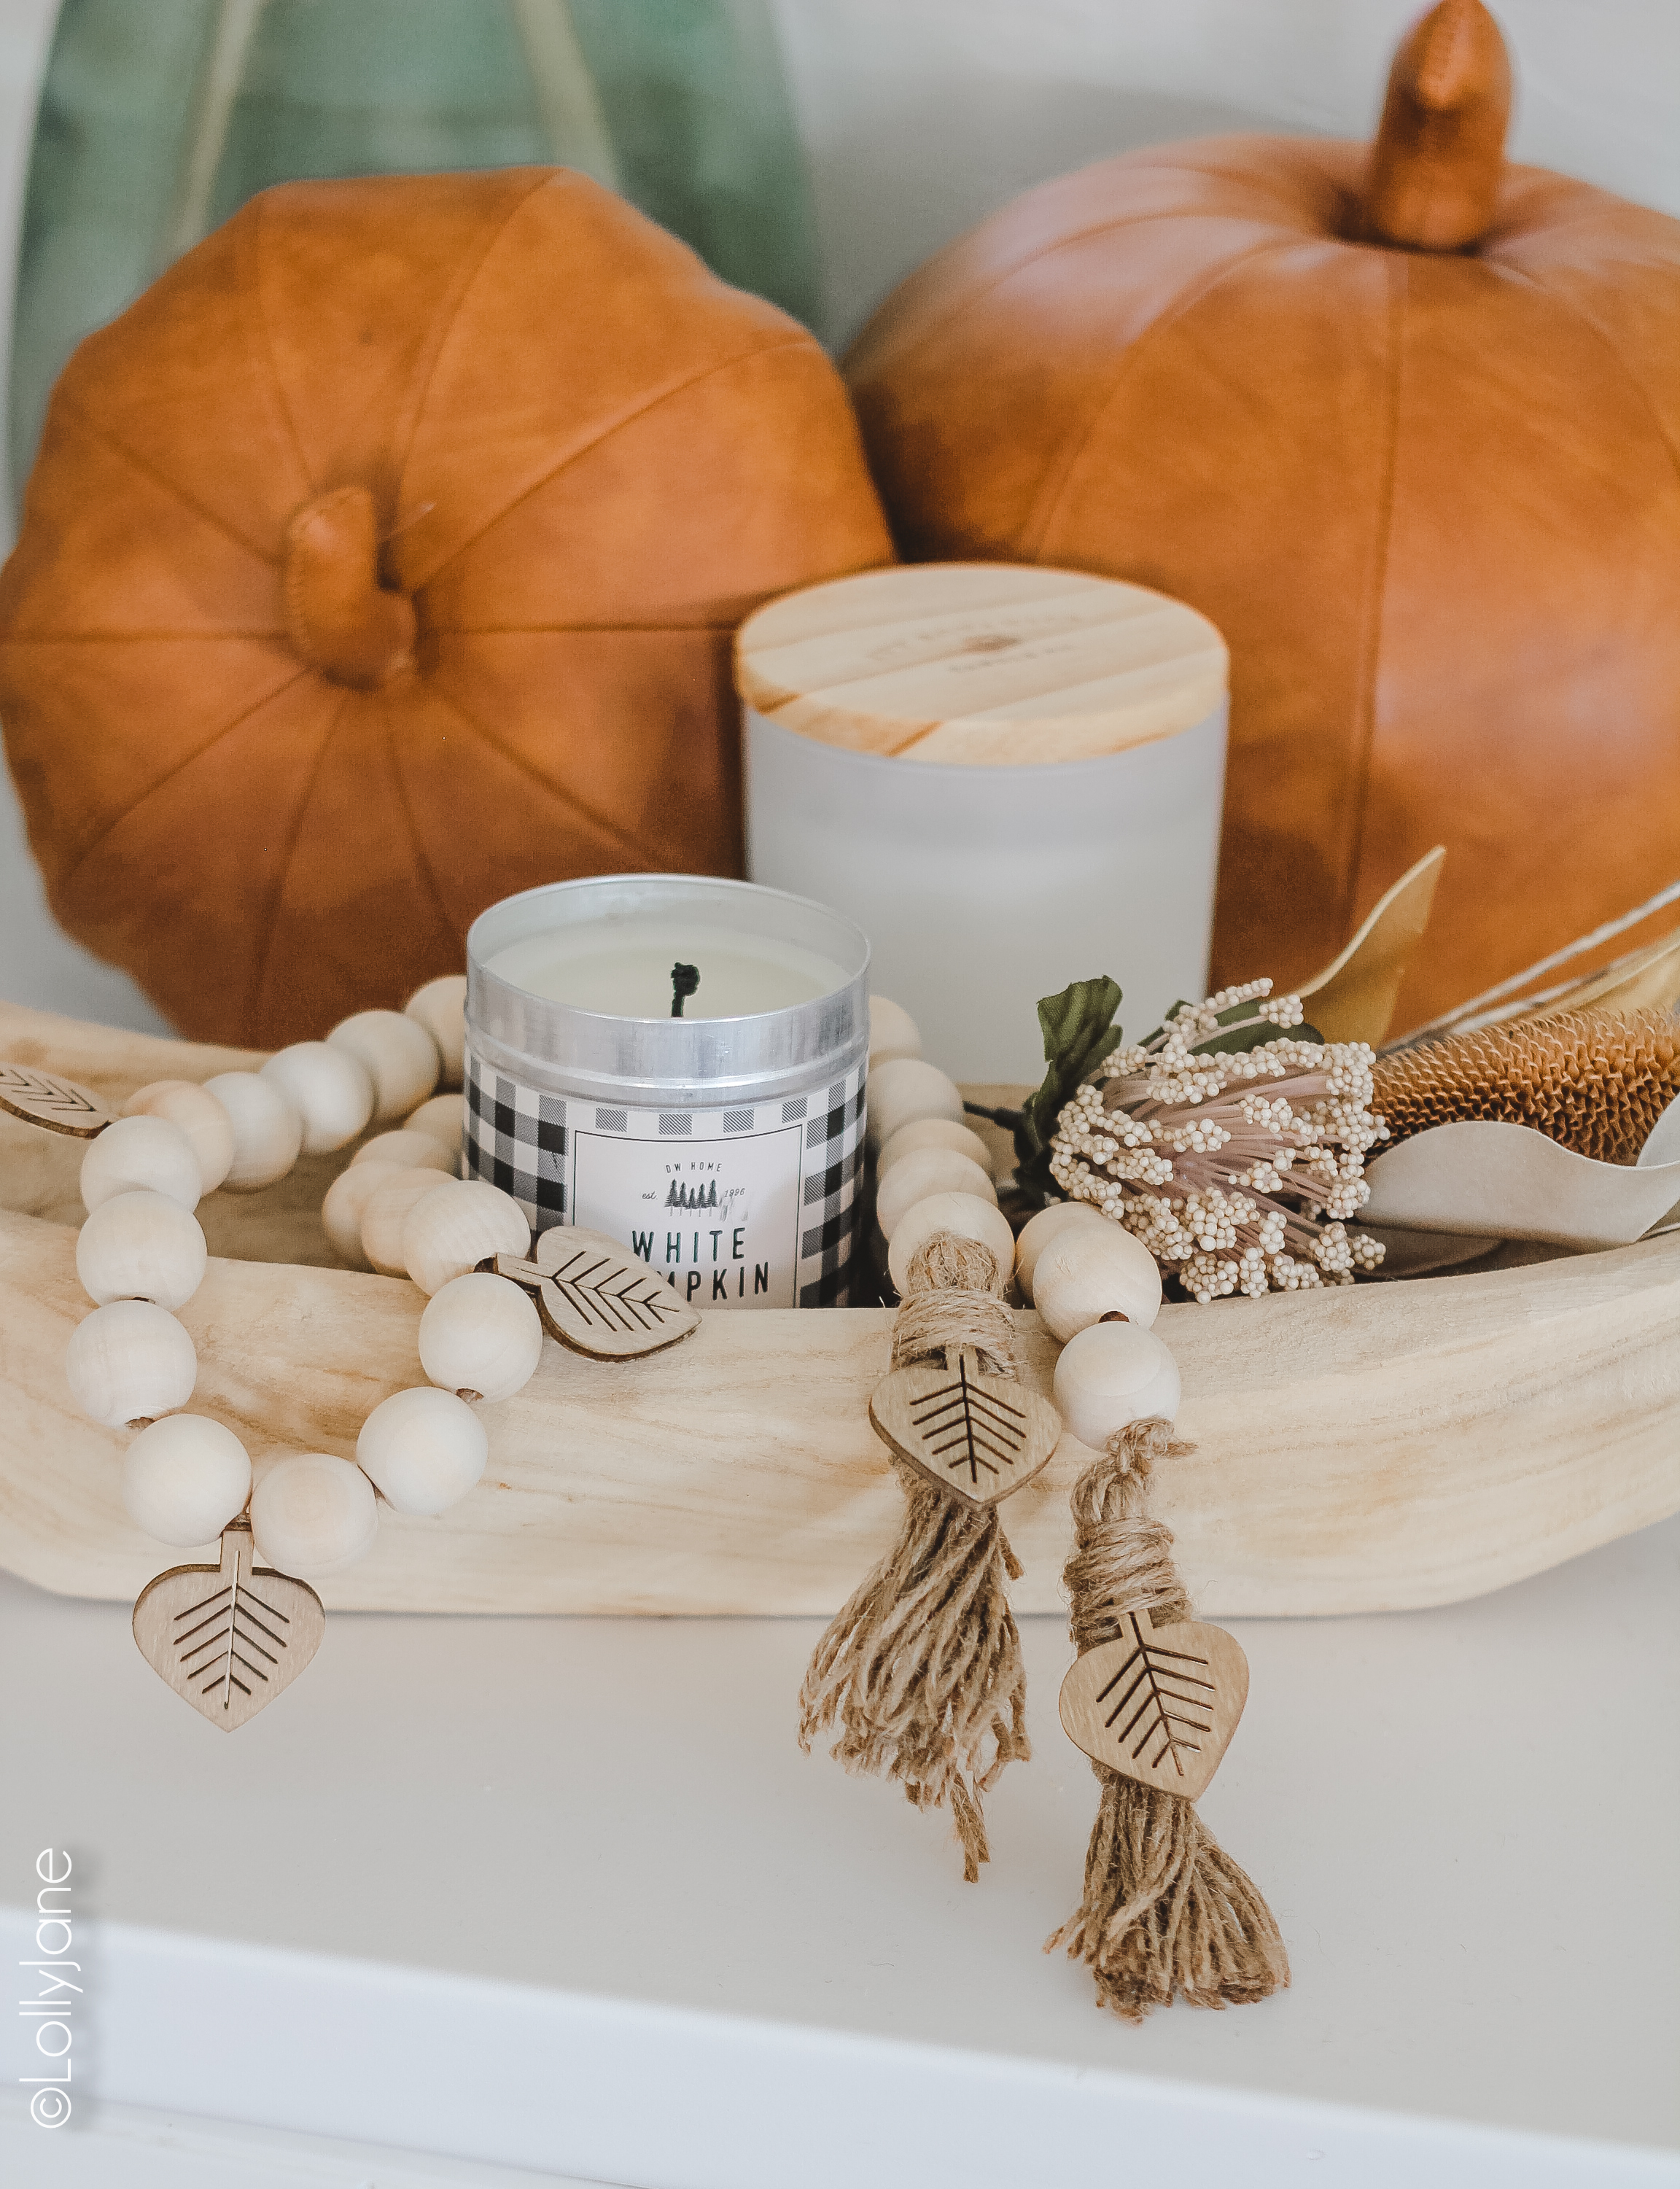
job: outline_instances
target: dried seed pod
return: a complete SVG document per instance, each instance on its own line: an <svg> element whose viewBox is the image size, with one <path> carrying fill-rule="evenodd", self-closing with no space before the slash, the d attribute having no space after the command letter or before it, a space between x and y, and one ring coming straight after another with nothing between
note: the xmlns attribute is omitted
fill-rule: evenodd
<svg viewBox="0 0 1680 2189"><path fill-rule="evenodd" d="M1625 1021L1604 1012L1588 1010L1465 1033L1382 1059L1376 1066L1372 1100L1394 1142L1442 1123L1477 1119L1524 1124L1586 1156L1610 1162L1632 1163L1662 1111L1680 1096L1680 1026L1660 1010L1644 1010Z"/></svg>

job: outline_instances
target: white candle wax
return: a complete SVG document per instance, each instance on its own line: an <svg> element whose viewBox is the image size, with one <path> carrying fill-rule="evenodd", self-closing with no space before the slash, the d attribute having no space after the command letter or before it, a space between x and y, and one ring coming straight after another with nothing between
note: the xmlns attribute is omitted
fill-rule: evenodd
<svg viewBox="0 0 1680 2189"><path fill-rule="evenodd" d="M811 1002L844 986L848 976L837 962L790 942L700 923L660 920L604 922L591 927L561 928L511 944L488 960L488 970L528 993L586 1011L642 1020L671 1015L673 967L681 962L699 970L699 987L684 999L682 1017L695 1020L744 1017Z"/></svg>

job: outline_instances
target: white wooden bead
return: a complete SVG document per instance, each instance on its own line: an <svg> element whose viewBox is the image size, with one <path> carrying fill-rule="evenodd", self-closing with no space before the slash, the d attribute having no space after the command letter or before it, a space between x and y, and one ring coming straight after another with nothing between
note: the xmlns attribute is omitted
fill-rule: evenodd
<svg viewBox="0 0 1680 2189"><path fill-rule="evenodd" d="M509 1397L523 1387L538 1367L542 1345L542 1324L531 1297L509 1281L489 1273L472 1273L452 1279L435 1293L421 1316L418 1336L420 1358L429 1380L441 1389L494 1400Z"/></svg>
<svg viewBox="0 0 1680 2189"><path fill-rule="evenodd" d="M412 1133L423 1133L436 1138L449 1150L452 1157L459 1157L463 1135L465 1115L464 1098L459 1092L438 1094L422 1104L404 1120L403 1130Z"/></svg>
<svg viewBox="0 0 1680 2189"><path fill-rule="evenodd" d="M922 1054L922 1038L915 1021L902 1006L885 997L871 996L869 1003L869 1032L868 1070L872 1075L880 1064L897 1059L919 1059Z"/></svg>
<svg viewBox="0 0 1680 2189"><path fill-rule="evenodd" d="M996 1190L987 1171L970 1157L952 1149L926 1148L907 1154L879 1184L877 1196L877 1219L883 1234L890 1243L899 1222L914 1204L937 1192L969 1193L996 1205Z"/></svg>
<svg viewBox="0 0 1680 2189"><path fill-rule="evenodd" d="M258 1562L305 1580L329 1576L355 1563L371 1547L378 1530L377 1506L372 1485L356 1464L330 1454L310 1453L289 1456L261 1470L251 1498L252 1528Z"/></svg>
<svg viewBox="0 0 1680 2189"><path fill-rule="evenodd" d="M407 1276L402 1247L403 1227L410 1209L421 1197L438 1189L445 1182L433 1168L393 1168L364 1205L360 1235L362 1251L372 1270L387 1276Z"/></svg>
<svg viewBox="0 0 1680 2189"><path fill-rule="evenodd" d="M387 1163L407 1168L429 1168L442 1174L454 1174L459 1158L452 1154L436 1134L404 1128L376 1134L365 1142L351 1159L351 1168L366 1163Z"/></svg>
<svg viewBox="0 0 1680 2189"><path fill-rule="evenodd" d="M362 1246L361 1229L368 1202L381 1183L395 1174L399 1166L376 1162L366 1165L353 1165L340 1174L329 1189L322 1206L323 1225L333 1249L348 1265L361 1271L373 1269Z"/></svg>
<svg viewBox="0 0 1680 2189"><path fill-rule="evenodd" d="M125 1299L97 1308L77 1325L65 1348L65 1372L74 1401L86 1415L111 1428L155 1418L186 1405L196 1380L196 1355L191 1339L181 1324L163 1308L146 1301Z"/></svg>
<svg viewBox="0 0 1680 2189"><path fill-rule="evenodd" d="M178 1309L191 1298L203 1279L208 1254L204 1233L194 1213L165 1194L139 1188L101 1203L82 1225L76 1242L76 1258L78 1276L89 1297L100 1304L120 1300L150 1301L167 1310Z"/></svg>
<svg viewBox="0 0 1680 2189"><path fill-rule="evenodd" d="M177 1413L156 1420L131 1443L122 1465L121 1491L125 1509L136 1525L155 1540L178 1547L210 1543L243 1510L252 1490L252 1466L246 1450L236 1436L219 1423L195 1415Z"/></svg>
<svg viewBox="0 0 1680 2189"><path fill-rule="evenodd" d="M1155 1322L1161 1304L1161 1277L1153 1257L1134 1236L1106 1219L1100 1227L1069 1223L1040 1252L1033 1273L1033 1303L1043 1321L1055 1337L1065 1342L1112 1311L1123 1314L1134 1323L1146 1327Z"/></svg>
<svg viewBox="0 0 1680 2189"><path fill-rule="evenodd" d="M201 1084L184 1080L166 1080L147 1084L131 1095L123 1106L123 1116L148 1115L166 1118L185 1134L199 1164L201 1193L212 1192L223 1183L234 1160L235 1136L226 1111Z"/></svg>
<svg viewBox="0 0 1680 2189"><path fill-rule="evenodd" d="M888 1269L894 1286L902 1293L913 1255L925 1241L942 1230L979 1242L991 1248L998 1264L994 1290L1001 1293L1010 1284L1013 1264L1013 1235L1007 1219L995 1204L968 1192L941 1192L917 1202L898 1223L889 1244Z"/></svg>
<svg viewBox="0 0 1680 2189"><path fill-rule="evenodd" d="M368 1071L375 1086L374 1120L382 1123L406 1116L434 1090L441 1069L438 1049L429 1031L416 1019L389 1010L371 1010L353 1015L328 1033L328 1044L356 1057Z"/></svg>
<svg viewBox="0 0 1680 2189"><path fill-rule="evenodd" d="M1174 1419L1180 1400L1180 1377L1170 1349L1150 1331L1129 1322L1092 1325L1072 1338L1059 1356L1054 1377L1054 1400L1070 1434L1093 1449L1100 1450L1111 1436L1131 1422L1157 1415Z"/></svg>
<svg viewBox="0 0 1680 2189"><path fill-rule="evenodd" d="M256 1073L235 1072L218 1075L205 1083L206 1090L219 1102L230 1119L235 1138L235 1157L223 1182L225 1190L239 1192L255 1191L285 1177L295 1165L302 1148L303 1128L299 1111L280 1088Z"/></svg>
<svg viewBox="0 0 1680 2189"><path fill-rule="evenodd" d="M1032 1298L1032 1280L1038 1258L1052 1239L1066 1225L1080 1224L1107 1224L1111 1222L1089 1202L1065 1201L1052 1203L1032 1216L1016 1237L1015 1273L1023 1298L1031 1304Z"/></svg>
<svg viewBox="0 0 1680 2189"><path fill-rule="evenodd" d="M919 1059L893 1058L869 1073L867 1090L868 1139L870 1150L877 1150L904 1124L932 1117L962 1123L965 1115L960 1094L953 1082L935 1066Z"/></svg>
<svg viewBox="0 0 1680 2189"><path fill-rule="evenodd" d="M404 1005L404 1014L417 1021L430 1034L439 1054L442 1072L438 1083L450 1090L462 1085L464 1058L464 1016L467 982L464 974L440 977L421 987Z"/></svg>
<svg viewBox="0 0 1680 2189"><path fill-rule="evenodd" d="M189 1211L195 1208L202 1189L201 1173L190 1141L178 1127L161 1116L120 1117L88 1144L81 1165L80 1183L83 1204L90 1213L114 1196L143 1188L161 1193Z"/></svg>
<svg viewBox="0 0 1680 2189"><path fill-rule="evenodd" d="M404 1220L401 1244L406 1273L424 1293L433 1296L444 1284L473 1270L477 1264L501 1253L525 1257L530 1244L529 1225L523 1211L509 1194L485 1181L457 1179L446 1182L414 1203Z"/></svg>
<svg viewBox="0 0 1680 2189"><path fill-rule="evenodd" d="M344 1146L364 1130L373 1113L374 1089L371 1075L357 1056L323 1041L294 1044L269 1057L261 1068L260 1076L275 1085L291 1102L303 1118L303 1153L329 1153Z"/></svg>
<svg viewBox="0 0 1680 2189"><path fill-rule="evenodd" d="M482 1478L488 1459L488 1434L472 1406L450 1392L429 1385L399 1391L375 1408L365 1422L357 1442L357 1462L394 1510L408 1514L438 1515L458 1502Z"/></svg>
<svg viewBox="0 0 1680 2189"><path fill-rule="evenodd" d="M876 1175L879 1181L905 1155L927 1148L947 1148L966 1155L991 1177L993 1168L991 1151L981 1136L968 1126L947 1118L919 1119L899 1128L881 1146L876 1159Z"/></svg>

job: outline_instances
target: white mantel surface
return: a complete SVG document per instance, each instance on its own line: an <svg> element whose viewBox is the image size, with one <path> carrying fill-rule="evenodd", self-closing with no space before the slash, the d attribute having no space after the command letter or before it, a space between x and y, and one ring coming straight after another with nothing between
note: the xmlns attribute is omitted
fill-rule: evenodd
<svg viewBox="0 0 1680 2189"><path fill-rule="evenodd" d="M102 2139L167 2114L252 2124L312 2135L650 2189L987 2189L1152 2177L1202 2184L1600 2189L1680 2181L1680 1914L1677 1520L1470 1605L1395 1616L1238 1626L1253 1670L1249 1711L1203 1811L1271 1899L1293 1954L1293 1989L1264 2005L1209 2015L1179 2007L1134 2029L1095 2011L1086 1973L1039 1947L1074 1901L1096 1789L1054 1718L1068 1646L1060 1621L1026 1621L1036 1761L1010 1770L987 1807L994 1859L979 1886L964 1886L944 1819L916 1816L896 1791L798 1752L793 1706L815 1623L333 1616L316 1664L246 1730L224 1738L171 1696L133 1649L125 1611L0 1583L5 1777L0 1803L0 1900L25 1904L42 1846L72 1851L88 1988L76 2123L55 2135L14 2121L0 2149L27 2157L26 2187L151 2181L138 2164L90 2171ZM259 2179L406 2183L422 2176L326 2160ZM17 2024L4 2020L4 2078L15 2093ZM20 1916L0 1936L8 1960L27 1951Z"/></svg>

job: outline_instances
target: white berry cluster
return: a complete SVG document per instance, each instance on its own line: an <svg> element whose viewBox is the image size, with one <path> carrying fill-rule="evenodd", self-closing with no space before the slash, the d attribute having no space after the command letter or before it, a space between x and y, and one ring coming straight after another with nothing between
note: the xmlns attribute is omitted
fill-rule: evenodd
<svg viewBox="0 0 1680 2189"><path fill-rule="evenodd" d="M1236 1053L1194 1053L1213 1033L1299 1026L1304 1015L1298 997L1271 998L1270 981L1253 981L1179 1009L1151 1041L1116 1049L1097 1083L1083 1085L1061 1114L1051 1144L1050 1172L1065 1196L1090 1202L1134 1234L1196 1300L1345 1283L1382 1261L1382 1244L1345 1226L1370 1195L1362 1173L1367 1150L1388 1136L1383 1121L1372 1114L1373 1051L1365 1044L1318 1044L1281 1036Z"/></svg>

